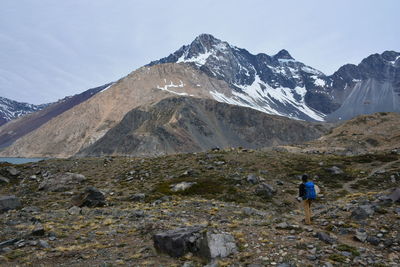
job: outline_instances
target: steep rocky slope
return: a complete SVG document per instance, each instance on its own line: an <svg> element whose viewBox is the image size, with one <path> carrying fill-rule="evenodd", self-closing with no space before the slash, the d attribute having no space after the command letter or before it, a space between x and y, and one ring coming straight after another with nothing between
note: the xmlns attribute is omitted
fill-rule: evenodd
<svg viewBox="0 0 400 267"><path fill-rule="evenodd" d="M349 64L342 67L334 74L329 78L333 81L331 88L327 88L336 103L340 104L340 108L327 116L327 120L348 120L358 115L367 114L371 114L377 112L400 112L400 53L392 51L387 51L381 54L374 54L366 58L358 65Z"/></svg>
<svg viewBox="0 0 400 267"><path fill-rule="evenodd" d="M234 147L257 148L275 145L302 142L315 139L327 131L326 125L303 122L266 114L253 109L221 103L208 99L199 99L187 97L165 99L154 105L136 108L126 114L122 121L96 142L83 150L78 154L89 156L114 155L138 155L142 156L167 154L183 152L195 152L202 151L216 147Z"/></svg>
<svg viewBox="0 0 400 267"><path fill-rule="evenodd" d="M17 118L33 112L38 111L46 107L49 104L36 105L25 103L18 102L13 100L2 97L0 97L0 126L8 122Z"/></svg>
<svg viewBox="0 0 400 267"><path fill-rule="evenodd" d="M1 156L48 157L69 157L100 139L105 133L121 121L126 113L136 107L156 103L162 99L172 96L188 96L206 98L212 98L210 91L218 90L228 95L232 92L225 82L212 78L190 66L182 64L163 64L150 67L143 67L116 82L106 90L97 94L86 101L64 112L30 133L19 139L12 145L1 152Z"/></svg>
<svg viewBox="0 0 400 267"><path fill-rule="evenodd" d="M107 88L112 84L107 84L102 86L90 89L82 93L73 96L67 97L57 102L51 104L42 110L33 113L14 120L1 127L0 128L0 147L5 147L11 145L14 141L31 132L38 128L47 122L52 119L75 106L85 101L97 93Z"/></svg>

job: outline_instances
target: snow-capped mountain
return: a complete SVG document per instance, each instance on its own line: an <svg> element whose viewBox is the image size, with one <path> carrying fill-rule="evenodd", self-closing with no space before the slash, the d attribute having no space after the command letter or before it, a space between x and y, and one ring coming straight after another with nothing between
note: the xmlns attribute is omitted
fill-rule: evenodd
<svg viewBox="0 0 400 267"><path fill-rule="evenodd" d="M15 101L7 98L1 97L0 98L0 125L2 125L6 123L7 122L22 116L33 112L38 111L48 106L48 104L36 105L25 103Z"/></svg>
<svg viewBox="0 0 400 267"><path fill-rule="evenodd" d="M211 76L225 81L233 88L233 96L228 96L218 91L211 92L215 99L221 102L250 107L271 114L281 115L292 118L307 120L322 121L326 113L333 111L336 107L332 104L329 96L324 89L328 79L323 73L294 59L285 49L272 56L262 53L254 55L246 50L231 45L208 34L201 34L190 45L186 45L167 57L150 63L149 66L164 63L187 63L192 65Z"/></svg>

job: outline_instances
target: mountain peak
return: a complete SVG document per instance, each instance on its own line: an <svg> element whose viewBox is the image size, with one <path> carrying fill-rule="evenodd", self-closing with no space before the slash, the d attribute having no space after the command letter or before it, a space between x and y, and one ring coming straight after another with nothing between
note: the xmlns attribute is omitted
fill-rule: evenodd
<svg viewBox="0 0 400 267"><path fill-rule="evenodd" d="M281 50L280 50L277 54L273 56L276 59L285 59L294 60L294 58L290 55L288 51L284 49L283 49Z"/></svg>
<svg viewBox="0 0 400 267"><path fill-rule="evenodd" d="M218 39L213 36L213 35L205 33L203 33L199 35L195 38L195 40L208 41L217 41L221 42L222 41Z"/></svg>
<svg viewBox="0 0 400 267"><path fill-rule="evenodd" d="M209 34L200 34L200 35L196 37L192 43L191 42L189 50L193 50L199 53L205 53L213 49L217 49L223 44L227 45L227 43L220 40L214 37L213 35Z"/></svg>

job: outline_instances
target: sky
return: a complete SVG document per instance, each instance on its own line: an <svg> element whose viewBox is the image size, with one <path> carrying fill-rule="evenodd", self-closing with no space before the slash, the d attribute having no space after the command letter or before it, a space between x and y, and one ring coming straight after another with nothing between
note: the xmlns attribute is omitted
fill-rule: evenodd
<svg viewBox="0 0 400 267"><path fill-rule="evenodd" d="M19 101L37 104L51 102L118 79L153 60L167 56L183 45L191 43L195 37L202 33L209 33L220 39L247 50L253 54L262 53L272 55L283 49L287 49L294 58L329 75L346 63L358 64L361 60L371 54L391 50L400 51L400 33L399 20L400 0L337 0L333 1L311 0L248 0L244 1L230 0L174 0L71 0L65 1L43 0L0 0L0 96Z"/></svg>

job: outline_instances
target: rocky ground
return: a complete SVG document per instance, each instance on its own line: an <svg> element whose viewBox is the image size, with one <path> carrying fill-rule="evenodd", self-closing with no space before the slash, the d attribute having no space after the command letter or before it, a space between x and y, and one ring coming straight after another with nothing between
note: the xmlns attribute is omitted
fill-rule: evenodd
<svg viewBox="0 0 400 267"><path fill-rule="evenodd" d="M400 187L400 156L396 151L354 156L342 156L233 149L209 151L205 153L184 154L152 158L130 158L122 157L49 160L21 165L0 165L0 263L4 266L114 266L118 265L137 266L302 266L400 266L400 207L393 190ZM301 206L296 199L299 176L307 172L321 188L320 198L312 204L313 225L304 225Z"/></svg>

